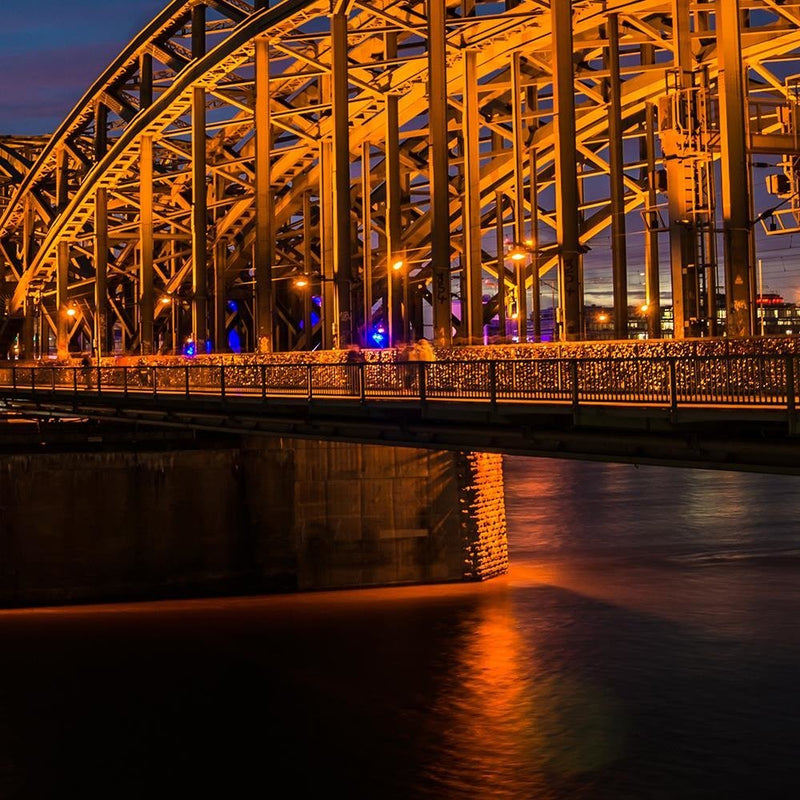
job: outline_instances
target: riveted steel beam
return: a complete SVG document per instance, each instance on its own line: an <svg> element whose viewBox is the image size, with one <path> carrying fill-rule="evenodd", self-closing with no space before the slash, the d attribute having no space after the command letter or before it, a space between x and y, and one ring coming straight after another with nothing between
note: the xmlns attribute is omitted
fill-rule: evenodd
<svg viewBox="0 0 800 800"><path fill-rule="evenodd" d="M139 336L140 350L143 355L151 355L154 351L153 323L154 319L154 290L153 285L154 265L153 186L153 141L151 136L142 136L140 146L139 169L139 248L140 252L138 306L139 304Z"/></svg>
<svg viewBox="0 0 800 800"><path fill-rule="evenodd" d="M434 339L440 346L449 346L452 341L451 302L449 164L447 99L446 28L445 24L446 0L429 0L427 7L428 13L428 80L430 169L430 221L432 296Z"/></svg>
<svg viewBox="0 0 800 800"><path fill-rule="evenodd" d="M271 174L272 125L270 115L270 88L269 43L264 37L255 41L255 232L253 254L253 266L257 351L263 353L272 352L274 335L272 274L273 266L273 233L272 229L273 203Z"/></svg>
<svg viewBox="0 0 800 800"><path fill-rule="evenodd" d="M746 143L745 95L741 54L740 5L738 0L717 0L716 7L718 54L721 88L719 100L722 123L720 127L722 177L723 229L726 291L727 331L729 336L740 337L752 335L754 329L753 306L750 290L752 282L752 265L750 261L750 175L747 158Z"/></svg>
<svg viewBox="0 0 800 800"><path fill-rule="evenodd" d="M609 130L609 169L612 226L611 235L612 277L614 304L614 334L617 339L628 339L628 291L624 177L623 132L621 94L619 21L618 14L609 14L607 23L608 45L605 50L605 63L609 73L608 84Z"/></svg>
<svg viewBox="0 0 800 800"><path fill-rule="evenodd" d="M484 324L482 295L483 253L481 229L480 154L480 135L481 125L479 113L477 51L468 49L464 54L463 65L463 99L462 126L464 191L463 214L464 243L462 287L465 291L462 300L462 334L473 342L481 342Z"/></svg>
<svg viewBox="0 0 800 800"><path fill-rule="evenodd" d="M559 309L561 318L560 337L563 341L577 340L581 336L583 298L579 233L580 225L579 198L576 165L577 161L573 58L572 13L571 2L552 2L550 12L553 39L552 62L554 112L556 116L554 136L558 266Z"/></svg>

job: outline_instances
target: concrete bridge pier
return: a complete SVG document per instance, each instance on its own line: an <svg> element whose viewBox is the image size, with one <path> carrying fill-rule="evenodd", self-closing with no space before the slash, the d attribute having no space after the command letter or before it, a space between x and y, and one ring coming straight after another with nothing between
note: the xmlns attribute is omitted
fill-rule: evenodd
<svg viewBox="0 0 800 800"><path fill-rule="evenodd" d="M0 606L11 606L245 594L413 583L483 580L506 572L508 562L501 455L418 450L413 448L252 437L144 444L123 433L116 441L102 428L63 422L55 428L68 439L68 448L46 429L36 434L36 448L8 455L0 461Z"/></svg>
<svg viewBox="0 0 800 800"><path fill-rule="evenodd" d="M463 453L368 445L283 440L277 453L290 454L294 479L291 505L293 538L297 554L298 587L305 589L342 586L487 579L506 571L508 563L503 487L502 456L482 453Z"/></svg>

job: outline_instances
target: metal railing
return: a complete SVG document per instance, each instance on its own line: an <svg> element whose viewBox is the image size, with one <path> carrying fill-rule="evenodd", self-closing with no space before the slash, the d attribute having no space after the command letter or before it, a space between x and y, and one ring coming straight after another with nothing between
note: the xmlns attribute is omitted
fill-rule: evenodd
<svg viewBox="0 0 800 800"><path fill-rule="evenodd" d="M640 404L676 408L682 405L776 407L794 411L798 392L798 372L795 355L754 354L675 357L600 358L554 358L394 363L201 364L118 366L19 365L14 362L0 362L0 397L59 395L137 397L229 400L291 397L312 400L355 398L360 401L403 400L422 402L441 400L486 401L491 403L530 402L561 404Z"/></svg>

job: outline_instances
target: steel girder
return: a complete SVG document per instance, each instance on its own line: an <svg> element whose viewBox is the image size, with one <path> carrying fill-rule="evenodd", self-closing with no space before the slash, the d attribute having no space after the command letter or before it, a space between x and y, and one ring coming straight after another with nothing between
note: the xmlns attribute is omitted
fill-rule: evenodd
<svg viewBox="0 0 800 800"><path fill-rule="evenodd" d="M28 167L5 169L0 217L0 254L12 312L38 318L39 355L52 337L61 356L90 342L99 353L178 350L187 338L222 352L230 347L261 351L343 346L383 322L394 342L431 331L439 342L480 337L489 318L539 307L539 279L558 275L560 337L581 338L586 254L602 261L598 237L610 228L612 245L602 277L613 290L617 333L624 336L629 302L624 270L647 264L649 306L658 308L658 240L668 241L676 337L714 332L718 250L724 262L731 336L753 332L753 226L766 202L752 190L752 154L778 153L790 180L795 180L797 91L786 79L800 47L798 8L768 0L590 0L555 6L535 0L413 0L240 2L175 0L134 39L87 92ZM721 176L724 202L718 210L715 176Z"/></svg>

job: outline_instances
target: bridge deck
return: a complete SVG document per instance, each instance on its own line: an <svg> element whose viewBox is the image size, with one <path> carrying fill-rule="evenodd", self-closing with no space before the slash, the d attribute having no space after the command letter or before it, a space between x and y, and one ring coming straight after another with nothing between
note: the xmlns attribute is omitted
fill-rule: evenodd
<svg viewBox="0 0 800 800"><path fill-rule="evenodd" d="M9 364L0 368L0 396L6 408L34 416L79 417L183 428L497 452L722 468L800 472L800 447L796 435L796 355L634 359L553 359L546 361L417 362L409 364L200 364L78 367L74 366Z"/></svg>

